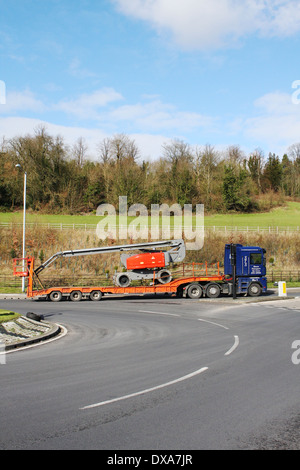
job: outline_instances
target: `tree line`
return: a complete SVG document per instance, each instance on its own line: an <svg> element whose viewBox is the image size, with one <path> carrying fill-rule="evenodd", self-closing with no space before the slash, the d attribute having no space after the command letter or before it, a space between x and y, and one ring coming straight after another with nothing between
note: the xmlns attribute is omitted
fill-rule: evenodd
<svg viewBox="0 0 300 470"><path fill-rule="evenodd" d="M23 206L23 172L27 171L27 207L33 210L51 213L78 213L95 211L99 204L108 203L118 207L119 196L127 196L129 205L141 202L150 208L151 204L204 204L206 211L231 211L248 212L264 210L264 202L267 198L279 201L287 197L296 199L300 197L300 143L292 145L282 157L270 152L267 158L259 148L246 156L239 146L231 146L222 152L218 151L211 145L200 147L194 147L183 141L175 139L162 147L161 157L155 161L142 160L140 151L134 140L123 134L104 139L98 144L96 160L92 160L87 157L88 148L83 138L79 138L72 148L68 147L61 136L51 136L44 127L39 127L33 134L8 140L4 138L0 145L0 210L15 210ZM20 164L22 171L15 166Z"/></svg>

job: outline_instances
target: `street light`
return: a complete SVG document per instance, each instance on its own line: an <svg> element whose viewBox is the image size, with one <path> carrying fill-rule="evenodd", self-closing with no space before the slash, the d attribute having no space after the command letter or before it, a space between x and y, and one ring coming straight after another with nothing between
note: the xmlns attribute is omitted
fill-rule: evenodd
<svg viewBox="0 0 300 470"><path fill-rule="evenodd" d="M27 174L25 170L24 175L24 184L23 203L23 251L22 255L23 261L23 273L25 270L25 246L26 226L26 194L27 178ZM25 290L25 279L26 278L22 277L22 291L24 294ZM15 164L16 168L18 168L22 169L22 166L19 164Z"/></svg>

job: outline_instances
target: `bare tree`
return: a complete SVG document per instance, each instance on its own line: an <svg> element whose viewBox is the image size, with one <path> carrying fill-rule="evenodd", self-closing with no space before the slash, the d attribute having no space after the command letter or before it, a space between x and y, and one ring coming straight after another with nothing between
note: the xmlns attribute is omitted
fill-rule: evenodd
<svg viewBox="0 0 300 470"><path fill-rule="evenodd" d="M292 160L297 161L295 160L300 160L300 143L296 143L292 145L288 148L288 155Z"/></svg>
<svg viewBox="0 0 300 470"><path fill-rule="evenodd" d="M98 146L98 150L100 158L103 163L110 160L118 162L126 158L130 158L137 161L140 156L140 151L136 144L134 140L130 139L127 135L123 134L117 134L111 138L107 138L102 141Z"/></svg>
<svg viewBox="0 0 300 470"><path fill-rule="evenodd" d="M234 167L237 167L241 165L245 159L245 156L243 152L238 145L231 145L233 146L229 146L226 153L226 158L228 161L228 163Z"/></svg>
<svg viewBox="0 0 300 470"><path fill-rule="evenodd" d="M85 141L81 136L74 145L73 148L73 154L78 166L82 167L86 156L86 153L88 149L88 147Z"/></svg>
<svg viewBox="0 0 300 470"><path fill-rule="evenodd" d="M110 144L111 140L108 138L106 138L102 140L97 147L99 157L101 162L103 163L107 163L110 159Z"/></svg>
<svg viewBox="0 0 300 470"><path fill-rule="evenodd" d="M260 149L256 149L249 157L247 164L249 169L252 180L256 183L259 190L260 192L262 189L262 184L261 182L263 173L264 159L264 155L262 150Z"/></svg>
<svg viewBox="0 0 300 470"><path fill-rule="evenodd" d="M212 206L212 195L216 195L218 191L218 188L216 188L216 179L218 182L217 173L220 160L220 156L213 146L208 144L202 149L197 147L195 151L195 167L194 171L196 176L197 188L199 196L204 197L203 203L205 203L206 207L211 208Z"/></svg>
<svg viewBox="0 0 300 470"><path fill-rule="evenodd" d="M174 139L171 143L163 145L163 157L167 159L172 165L177 164L181 161L187 161L191 162L193 158L191 149L189 144L182 141L178 139Z"/></svg>

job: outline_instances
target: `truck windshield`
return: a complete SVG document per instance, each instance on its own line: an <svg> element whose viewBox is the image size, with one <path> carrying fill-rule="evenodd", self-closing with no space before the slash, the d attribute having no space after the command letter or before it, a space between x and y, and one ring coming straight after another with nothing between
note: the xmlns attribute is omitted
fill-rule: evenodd
<svg viewBox="0 0 300 470"><path fill-rule="evenodd" d="M261 265L262 263L262 254L260 253L251 253L250 256L250 264L255 265Z"/></svg>

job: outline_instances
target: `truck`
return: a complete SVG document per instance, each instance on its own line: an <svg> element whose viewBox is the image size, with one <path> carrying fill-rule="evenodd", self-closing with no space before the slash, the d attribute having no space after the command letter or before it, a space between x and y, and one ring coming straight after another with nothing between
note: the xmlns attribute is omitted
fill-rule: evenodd
<svg viewBox="0 0 300 470"><path fill-rule="evenodd" d="M15 276L27 278L27 298L44 298L53 302L58 302L64 299L79 301L86 299L93 301L98 301L108 294L130 295L143 294L169 294L179 297L185 297L191 299L198 299L202 297L217 298L222 295L235 297L239 295L259 296L267 291L266 264L265 249L255 246L244 246L240 244L226 244L224 251L224 273L220 269L220 263L214 263L214 270L206 263L182 263L182 272L171 272L170 268L176 264L183 262L186 252L184 240L168 240L163 241L85 249L61 251L55 254L35 269L35 257L30 257L13 260L14 264L13 272ZM113 278L113 285L44 287L40 275L42 271L60 258L108 253L121 252L121 262L127 271L115 274ZM138 250L137 254L123 253Z"/></svg>

